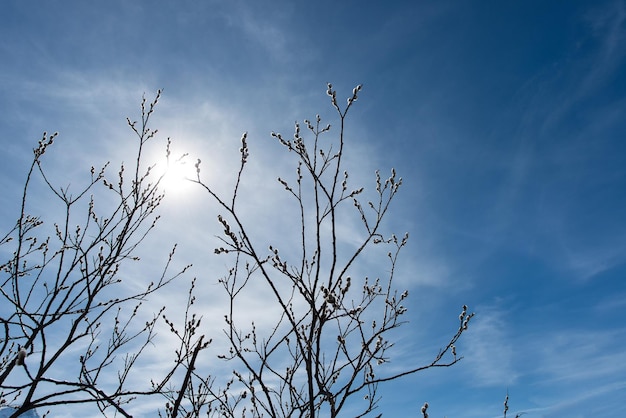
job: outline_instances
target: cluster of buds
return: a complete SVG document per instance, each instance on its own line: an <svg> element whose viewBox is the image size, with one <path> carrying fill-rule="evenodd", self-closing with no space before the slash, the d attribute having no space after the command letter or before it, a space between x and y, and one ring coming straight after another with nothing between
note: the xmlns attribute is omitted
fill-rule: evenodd
<svg viewBox="0 0 626 418"><path fill-rule="evenodd" d="M338 282L338 285L342 295L343 297L347 293L351 285L351 277L349 276L346 277L346 282L345 286L342 286L342 279L340 278Z"/></svg>
<svg viewBox="0 0 626 418"><path fill-rule="evenodd" d="M246 164L249 153L247 143L247 132L244 132L242 136L241 141L242 145L240 149L241 156L241 160L242 164Z"/></svg>
<svg viewBox="0 0 626 418"><path fill-rule="evenodd" d="M224 235L225 235L230 238L234 247L237 248L239 247L239 241L235 233L231 230L230 226L226 220L220 215L218 215L218 220L222 225L224 228Z"/></svg>
<svg viewBox="0 0 626 418"><path fill-rule="evenodd" d="M393 167L391 170L391 174L383 183L381 178L380 171L377 169L375 173L376 177L376 189L379 194L388 188L394 193L398 190L402 183L402 177L397 178L397 173Z"/></svg>
<svg viewBox="0 0 626 418"><path fill-rule="evenodd" d="M298 154L303 156L306 155L306 148L304 143L304 139L300 136L300 125L296 120L295 125L293 144Z"/></svg>
<svg viewBox="0 0 626 418"><path fill-rule="evenodd" d="M376 376L373 370L373 368L371 364L369 363L367 363L364 371L365 377L365 381L372 381L374 380Z"/></svg>
<svg viewBox="0 0 626 418"><path fill-rule="evenodd" d="M472 313L468 314L467 311L468 308L467 305L463 305L463 309L460 315L459 314L459 318L461 325L462 330L467 330L470 319L476 314Z"/></svg>
<svg viewBox="0 0 626 418"><path fill-rule="evenodd" d="M347 184L348 178L349 176L347 171L344 171L344 175L342 183L342 190L345 191L347 190Z"/></svg>
<svg viewBox="0 0 626 418"><path fill-rule="evenodd" d="M386 343L386 341L384 342L384 341L380 335L379 335L376 340L375 348L375 352L376 351L380 350L383 346L383 343L387 344Z"/></svg>
<svg viewBox="0 0 626 418"><path fill-rule="evenodd" d="M271 256L269 256L269 260L271 260L272 264L273 267L283 272L284 273L288 273L288 265L286 261L284 261L280 258L278 249L270 245L269 250L274 254Z"/></svg>
<svg viewBox="0 0 626 418"><path fill-rule="evenodd" d="M404 306L400 304L401 300L407 297L408 295L408 291L406 291L402 293L400 301L398 301L395 295L391 297L391 299L387 298L385 299L385 303L393 310L399 315L400 315L404 314L407 310Z"/></svg>
<svg viewBox="0 0 626 418"><path fill-rule="evenodd" d="M336 309L339 309L341 306L341 302L349 290L351 285L351 278L348 276L345 281L345 286L343 279L339 278L335 285L330 290L323 286L322 285L320 289L322 292L325 302ZM351 310L352 314L357 312L355 310Z"/></svg>
<svg viewBox="0 0 626 418"><path fill-rule="evenodd" d="M292 144L291 141L285 140L280 133L272 132L271 131L271 135L274 139L275 137L283 146L287 147L289 151L293 151L294 149Z"/></svg>
<svg viewBox="0 0 626 418"><path fill-rule="evenodd" d="M507 392L504 403L504 417L506 418L507 413L509 409L508 403L509 397L508 392Z"/></svg>
<svg viewBox="0 0 626 418"><path fill-rule="evenodd" d="M427 411L429 406L428 402L425 402L421 409L421 412L423 416L423 418L428 418L428 416L429 416Z"/></svg>
<svg viewBox="0 0 626 418"><path fill-rule="evenodd" d="M362 311L362 307L360 305L355 308L349 310L348 313L351 316L353 316L361 312Z"/></svg>
<svg viewBox="0 0 626 418"><path fill-rule="evenodd" d="M316 126L313 125L310 120L306 119L305 118L304 122L307 126L308 129L312 132L316 134L322 133L326 131L330 130L331 126L330 124L327 124L326 127L321 130L319 130L319 125L321 121L321 117L318 113L316 116Z"/></svg>
<svg viewBox="0 0 626 418"><path fill-rule="evenodd" d="M162 89L158 89L155 98L150 104L147 113L145 111L145 104L146 100L144 96L142 104L142 115L144 116L148 116L154 112L155 107L157 104L160 98L162 93Z"/></svg>
<svg viewBox="0 0 626 418"><path fill-rule="evenodd" d="M280 177L278 177L277 180L287 191L292 191L292 189L289 185L287 181L286 181Z"/></svg>
<svg viewBox="0 0 626 418"><path fill-rule="evenodd" d="M335 308L337 308L340 306L340 302L338 298L334 293L328 289L322 286L321 289L322 292L324 297L324 301L329 305Z"/></svg>
<svg viewBox="0 0 626 418"><path fill-rule="evenodd" d="M346 109L342 112L339 107L337 101L336 96L336 92L333 88L332 83L327 83L327 95L331 97L331 101L333 105L340 113L342 117L345 115L348 109L352 104L352 103L358 99L358 93L362 90L362 85L360 84L355 87L352 92L352 96L347 99L347 103L348 105Z"/></svg>
<svg viewBox="0 0 626 418"><path fill-rule="evenodd" d="M52 145L54 141L54 139L58 134L58 132L53 133L52 135L48 135L47 132L43 132L42 140L41 138L38 143L38 147L33 150L34 154L37 159L44 154L48 146Z"/></svg>
<svg viewBox="0 0 626 418"><path fill-rule="evenodd" d="M368 283L368 279L366 276L365 281L365 283L363 287L364 291L364 294L371 297L378 295L382 292L382 287L379 282L381 281L378 277L375 281L371 286Z"/></svg>
<svg viewBox="0 0 626 418"><path fill-rule="evenodd" d="M327 95L331 97L332 104L337 108L338 108L338 106L336 98L336 92L337 91L333 90L332 85L331 83L327 83Z"/></svg>
<svg viewBox="0 0 626 418"><path fill-rule="evenodd" d="M315 132L315 128L314 127L310 121L311 120L305 119L304 122L307 126L307 128L313 132ZM319 122L319 115L317 115L318 119Z"/></svg>
<svg viewBox="0 0 626 418"><path fill-rule="evenodd" d="M353 96L347 100L348 104L349 105L350 105L355 101L358 99L358 92L360 92L362 88L362 85L360 84L353 89Z"/></svg>

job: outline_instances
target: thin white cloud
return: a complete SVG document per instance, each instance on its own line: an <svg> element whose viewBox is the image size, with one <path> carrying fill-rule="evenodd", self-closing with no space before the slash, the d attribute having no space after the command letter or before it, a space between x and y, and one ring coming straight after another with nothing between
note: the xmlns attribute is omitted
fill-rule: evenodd
<svg viewBox="0 0 626 418"><path fill-rule="evenodd" d="M595 87L599 84L605 83L608 76L617 69L626 56L626 49L625 45L626 37L626 29L623 24L626 20L626 7L623 1L619 0L615 0L607 4L600 8L592 9L585 17L586 23L590 25L592 35L600 42L600 47L590 70L583 82L580 90L584 92Z"/></svg>
<svg viewBox="0 0 626 418"><path fill-rule="evenodd" d="M568 248L565 249L564 258L565 264L573 276L582 280L592 279L596 276L617 266L623 264L626 260L625 252L626 248L626 236L623 243L618 242L613 245L607 244L591 248L580 248L576 249Z"/></svg>
<svg viewBox="0 0 626 418"><path fill-rule="evenodd" d="M495 307L478 307L476 317L472 320L469 331L463 336L464 353L465 357L460 367L472 376L472 380L476 386L494 386L507 387L514 383L520 375L516 361L516 349L513 338L515 331L508 320L506 311Z"/></svg>
<svg viewBox="0 0 626 418"><path fill-rule="evenodd" d="M588 382L598 378L614 377L617 370L623 370L622 376L626 376L626 348L622 347L620 343L625 338L624 330L612 330L594 331L575 328L558 332L552 332L537 337L537 341L531 346L540 356L536 371L545 377L541 380L545 384L572 384Z"/></svg>

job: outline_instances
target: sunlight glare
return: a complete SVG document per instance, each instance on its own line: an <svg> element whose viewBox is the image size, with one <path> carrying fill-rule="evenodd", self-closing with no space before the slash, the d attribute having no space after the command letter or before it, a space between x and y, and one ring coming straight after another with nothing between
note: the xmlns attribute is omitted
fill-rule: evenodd
<svg viewBox="0 0 626 418"><path fill-rule="evenodd" d="M196 173L194 165L186 155L176 159L171 159L157 165L157 172L160 178L160 188L165 192L167 196L180 196L184 194L190 193L190 190L193 185L192 181L195 177Z"/></svg>

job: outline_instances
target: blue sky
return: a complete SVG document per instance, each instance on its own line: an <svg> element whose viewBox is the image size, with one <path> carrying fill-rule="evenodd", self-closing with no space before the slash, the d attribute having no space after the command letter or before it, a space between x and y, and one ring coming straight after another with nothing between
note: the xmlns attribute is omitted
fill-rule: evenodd
<svg viewBox="0 0 626 418"><path fill-rule="evenodd" d="M271 130L290 134L294 121L332 113L324 90L331 81L342 98L358 83L365 85L349 119L350 141L355 141L348 161L357 181L371 186L374 170L395 168L404 180L404 189L393 207L388 227L399 234L408 231L412 236L401 265L400 282L411 289L410 322L402 331L398 364L412 361L408 353L436 350L453 330L460 306L466 303L478 314L460 349L466 358L453 368L417 374L387 388L380 409L387 416L417 416L421 403L430 401L430 417L495 417L501 415L504 396L508 388L511 411L526 411L525 417L626 417L626 328L622 317L626 304L626 1L345 1L109 1L105 2L9 0L0 4L0 185L3 191L0 226L5 230L17 215L20 186L34 145L44 131L60 131L59 146L49 168L70 182L87 166L124 159L125 117L136 115L141 95L165 89L155 124L174 140L175 152L188 152L211 163L217 179L233 173L226 161L236 153L241 132L248 131L254 167L270 179L278 150L268 137ZM180 243L182 262L212 263L200 249L218 230L211 219L201 233L188 223L202 219L202 199L180 195L178 201L166 204L161 238ZM273 202L262 197L263 180L250 179L261 203L249 213L271 214Z"/></svg>

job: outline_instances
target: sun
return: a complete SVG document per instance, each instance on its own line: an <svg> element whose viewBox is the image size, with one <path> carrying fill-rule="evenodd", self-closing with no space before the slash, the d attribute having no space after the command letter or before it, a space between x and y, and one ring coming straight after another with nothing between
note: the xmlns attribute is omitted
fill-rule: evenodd
<svg viewBox="0 0 626 418"><path fill-rule="evenodd" d="M193 163L192 165L186 155L185 155L177 159L170 159L157 165L157 172L160 179L159 188L163 190L167 196L179 195L190 193L190 190L193 185L192 181L196 175L196 170Z"/></svg>

